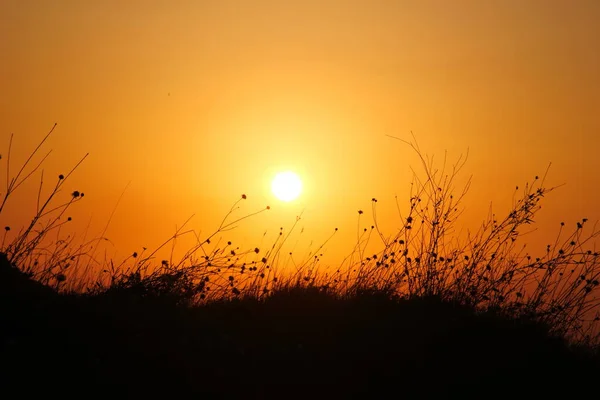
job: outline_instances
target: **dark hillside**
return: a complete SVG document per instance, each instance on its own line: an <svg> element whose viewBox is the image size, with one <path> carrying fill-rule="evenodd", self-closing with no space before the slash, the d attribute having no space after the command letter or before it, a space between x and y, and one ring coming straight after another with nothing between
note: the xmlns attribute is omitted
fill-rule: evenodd
<svg viewBox="0 0 600 400"><path fill-rule="evenodd" d="M589 352L572 350L559 338L551 338L543 326L489 314L477 314L471 309L441 301L435 297L397 300L373 292L342 299L313 289L294 288L280 291L263 301L252 299L216 302L196 307L179 305L157 296L144 296L134 292L116 291L92 295L59 295L51 289L38 284L9 264L4 257L1 267L2 386L19 397L37 393L87 397L104 396L132 398L177 397L196 395L208 398L430 398L453 396L481 398L529 393L536 396L556 394L563 390L571 395L586 391L600 370Z"/></svg>

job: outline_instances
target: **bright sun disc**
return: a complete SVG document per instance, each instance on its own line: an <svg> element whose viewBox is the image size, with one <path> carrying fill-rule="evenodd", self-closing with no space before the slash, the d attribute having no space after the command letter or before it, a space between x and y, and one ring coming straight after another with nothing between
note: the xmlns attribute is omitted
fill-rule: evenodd
<svg viewBox="0 0 600 400"><path fill-rule="evenodd" d="M290 171L284 171L286 172L281 172L276 175L272 182L271 188L274 195L279 199L287 202L296 199L300 194L302 190L302 183L299 177L294 173Z"/></svg>

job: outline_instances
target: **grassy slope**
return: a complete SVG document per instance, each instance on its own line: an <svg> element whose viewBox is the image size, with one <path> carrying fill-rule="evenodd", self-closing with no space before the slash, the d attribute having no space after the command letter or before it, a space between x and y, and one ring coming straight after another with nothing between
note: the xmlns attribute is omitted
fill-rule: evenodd
<svg viewBox="0 0 600 400"><path fill-rule="evenodd" d="M165 297L147 297L125 290L93 295L60 295L30 280L4 262L0 269L2 368L3 388L27 392L56 393L60 395L147 397L196 394L212 398L315 398L389 397L426 398L453 395L476 397L556 394L563 388L572 396L585 389L600 369L589 352L573 352L561 339L549 337L541 326L490 315L477 315L473 310L429 298L395 301L375 292L343 299L313 290L295 288L280 291L261 303L252 299L212 303L199 307L178 306Z"/></svg>

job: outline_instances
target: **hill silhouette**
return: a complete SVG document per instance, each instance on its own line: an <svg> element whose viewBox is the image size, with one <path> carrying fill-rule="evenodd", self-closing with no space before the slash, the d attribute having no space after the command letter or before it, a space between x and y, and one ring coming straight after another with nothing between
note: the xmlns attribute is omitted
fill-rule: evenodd
<svg viewBox="0 0 600 400"><path fill-rule="evenodd" d="M522 395L555 395L561 390L570 395L586 392L592 379L600 370L598 360L591 352L571 346L562 338L549 335L547 327L530 321L485 313L431 296L408 299L393 298L380 291L367 291L343 298L316 288L286 287L261 300L250 298L216 301L201 305L182 305L167 296L147 294L129 289L110 289L92 294L61 294L36 282L8 262L3 253L0 257L0 276L2 340L2 387L20 398L36 394L87 397L113 396L131 398L200 396L207 398L431 398L454 396L476 398Z"/></svg>

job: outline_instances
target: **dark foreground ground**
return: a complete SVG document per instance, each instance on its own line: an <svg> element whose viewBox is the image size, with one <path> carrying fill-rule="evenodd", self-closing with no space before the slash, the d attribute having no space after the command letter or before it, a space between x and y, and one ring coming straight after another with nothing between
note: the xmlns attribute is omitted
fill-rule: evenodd
<svg viewBox="0 0 600 400"><path fill-rule="evenodd" d="M287 398L521 398L525 396L573 397L590 392L593 398L598 395L599 364L589 353L572 351L559 339L550 338L541 327L487 315L475 315L471 310L442 302L434 298L397 301L374 295L367 295L341 300L320 293L297 290L278 293L262 303L250 300L214 304L194 308L173 305L160 298L146 298L126 292L89 296L58 295L50 289L34 284L5 264L0 275L0 398L29 398L34 395L87 398L238 398L242 399Z"/></svg>

